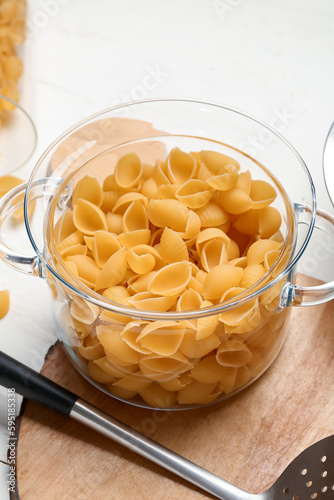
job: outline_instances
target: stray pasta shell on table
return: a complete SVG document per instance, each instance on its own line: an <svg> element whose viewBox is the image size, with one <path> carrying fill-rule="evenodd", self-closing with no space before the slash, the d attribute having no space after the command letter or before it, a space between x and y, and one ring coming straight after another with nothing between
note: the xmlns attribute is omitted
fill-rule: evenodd
<svg viewBox="0 0 334 500"><path fill-rule="evenodd" d="M281 250L282 244L274 240L268 239L263 240L259 240L252 243L247 252L247 264L249 265L256 264L260 264L264 262L265 257L266 253L275 250Z"/></svg>
<svg viewBox="0 0 334 500"><path fill-rule="evenodd" d="M252 353L246 345L242 342L233 338L228 340L222 341L221 345L217 348L216 358L219 364L229 367L238 367L243 365L250 361L252 357Z"/></svg>
<svg viewBox="0 0 334 500"><path fill-rule="evenodd" d="M0 319L4 318L7 314L9 310L10 306L10 295L9 290L1 290L0 293Z"/></svg>
<svg viewBox="0 0 334 500"><path fill-rule="evenodd" d="M181 293L186 288L191 276L191 267L189 262L184 261L166 265L155 274L148 286L149 291L155 294L165 296L174 296Z"/></svg>
<svg viewBox="0 0 334 500"><path fill-rule="evenodd" d="M216 227L221 225L225 223L229 220L229 216L223 208L213 201L210 201L203 207L196 210L196 213L199 217L201 222L201 226L206 227Z"/></svg>
<svg viewBox="0 0 334 500"><path fill-rule="evenodd" d="M129 232L134 231L142 229L148 229L149 223L145 207L143 205L139 200L134 200L130 205L125 212L123 216L123 232Z"/></svg>
<svg viewBox="0 0 334 500"><path fill-rule="evenodd" d="M252 201L252 209L262 209L266 207L272 203L276 199L277 195L276 189L272 185L265 181L261 180L253 180L251 184L251 189L249 195Z"/></svg>
<svg viewBox="0 0 334 500"><path fill-rule="evenodd" d="M282 217L280 213L276 208L269 206L265 207L265 208L258 211L259 233L262 238L269 238L278 232L280 228L282 220Z"/></svg>
<svg viewBox="0 0 334 500"><path fill-rule="evenodd" d="M171 199L165 200L150 200L150 201L147 207L147 214L150 221L157 227L169 227L174 230L179 232L181 231L185 231L189 216L189 209L183 204L180 201Z"/></svg>
<svg viewBox="0 0 334 500"><path fill-rule="evenodd" d="M177 393L177 400L179 404L204 404L210 402L210 396L213 392L216 386L216 383L203 383L196 380L188 384ZM219 396L217 394L215 397Z"/></svg>
<svg viewBox="0 0 334 500"><path fill-rule="evenodd" d="M126 249L125 248L121 248L110 257L102 268L99 272L96 278L95 290L99 290L111 287L116 285L121 282L125 275L127 270Z"/></svg>
<svg viewBox="0 0 334 500"><path fill-rule="evenodd" d="M192 369L193 365L188 359L179 352L177 352L170 356L163 356L156 354L151 354L141 358L139 361L139 366L143 374L150 379L155 381L164 382L174 378L175 375L179 375Z"/></svg>
<svg viewBox="0 0 334 500"><path fill-rule="evenodd" d="M212 173L216 173L223 167L227 165L234 165L239 171L240 167L238 162L233 158L219 152L207 150L201 150L200 155L201 159Z"/></svg>
<svg viewBox="0 0 334 500"><path fill-rule="evenodd" d="M142 291L144 292L139 292L129 299L129 304L137 309L141 309L153 311L166 311L170 309L172 305L176 302L176 296L171 296L165 297L154 294L148 291Z"/></svg>
<svg viewBox="0 0 334 500"><path fill-rule="evenodd" d="M86 200L82 199L78 199L74 205L73 218L74 224L77 229L83 233L87 235L93 235L94 232L100 230L108 230L106 219L104 212L97 206Z"/></svg>
<svg viewBox="0 0 334 500"><path fill-rule="evenodd" d="M223 264L215 267L211 269L208 273L204 284L203 295L204 299L220 299L227 290L234 287L238 286L242 278L243 273L243 269L238 267L231 266L227 264Z"/></svg>
<svg viewBox="0 0 334 500"><path fill-rule="evenodd" d="M128 189L137 185L140 179L143 169L141 161L136 153L128 153L120 158L117 163L115 167L115 180L118 186Z"/></svg>
<svg viewBox="0 0 334 500"><path fill-rule="evenodd" d="M144 401L153 407L162 408L168 408L176 403L176 393L165 389L161 385L153 384L139 391L140 395Z"/></svg>
<svg viewBox="0 0 334 500"><path fill-rule="evenodd" d="M83 199L90 202L96 206L100 206L102 201L102 189L99 183L96 178L87 175L79 180L75 187L73 194L73 202L74 206L79 199Z"/></svg>
<svg viewBox="0 0 334 500"><path fill-rule="evenodd" d="M243 213L247 211L253 207L253 203L251 197L241 190L236 188L232 188L232 189L225 191L220 192L219 199L220 204L225 211L233 215L238 215Z"/></svg>
<svg viewBox="0 0 334 500"><path fill-rule="evenodd" d="M182 341L184 335L185 329L181 323L174 321L153 321L146 325L142 330L137 339L141 346L157 354L165 356L170 356L176 353Z"/></svg>
<svg viewBox="0 0 334 500"><path fill-rule="evenodd" d="M106 263L109 258L121 248L121 246L116 236L113 234L106 231L96 231L93 237L92 252L95 260L99 267L103 267Z"/></svg>
<svg viewBox="0 0 334 500"><path fill-rule="evenodd" d="M129 192L120 196L115 204L113 208L113 213L118 213L123 215L131 204L131 203L135 201L139 201L144 205L142 206L147 207L148 201L148 199L143 194L135 192Z"/></svg>
<svg viewBox="0 0 334 500"><path fill-rule="evenodd" d="M234 187L237 181L239 175L238 170L235 165L226 165L219 170L215 175L206 179L207 184L213 188L221 191L225 191Z"/></svg>
<svg viewBox="0 0 334 500"><path fill-rule="evenodd" d="M189 154L183 151L176 147L171 150L168 156L167 161L167 174L170 181L175 184L183 184L194 176L196 170L197 164L195 158Z"/></svg>
<svg viewBox="0 0 334 500"><path fill-rule="evenodd" d="M163 231L161 235L160 244L160 252L164 260L169 264L182 261L189 261L189 255L188 250L184 241L178 233L167 227Z"/></svg>
<svg viewBox="0 0 334 500"><path fill-rule="evenodd" d="M212 197L214 192L206 182L196 179L192 179L187 181L179 187L175 193L175 197L189 208L194 209L200 208L207 204Z"/></svg>
<svg viewBox="0 0 334 500"><path fill-rule="evenodd" d="M148 245L151 237L151 231L148 229L137 229L139 230L134 230L130 232L122 233L118 235L118 239L120 243L124 248L128 249L138 245Z"/></svg>

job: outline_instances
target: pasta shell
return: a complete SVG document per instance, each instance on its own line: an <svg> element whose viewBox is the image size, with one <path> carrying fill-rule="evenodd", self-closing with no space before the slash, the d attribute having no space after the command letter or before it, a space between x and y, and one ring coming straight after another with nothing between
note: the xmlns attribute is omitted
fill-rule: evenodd
<svg viewBox="0 0 334 500"><path fill-rule="evenodd" d="M102 189L96 178L87 175L79 180L75 187L73 194L73 204L75 205L79 199L83 199L97 206L100 206L102 201Z"/></svg>
<svg viewBox="0 0 334 500"><path fill-rule="evenodd" d="M86 255L87 253L87 247L84 245L78 244L76 244L69 247L67 247L62 251L60 253L61 255L64 259L68 257L68 256L79 255Z"/></svg>
<svg viewBox="0 0 334 500"><path fill-rule="evenodd" d="M109 211L106 215L107 230L112 233L116 234L117 235L121 234L123 231L123 216L120 214L115 214Z"/></svg>
<svg viewBox="0 0 334 500"><path fill-rule="evenodd" d="M121 337L126 344L134 350L142 354L151 354L151 350L144 347L137 341L137 339L143 329L143 325L148 324L141 321L131 321L125 326L121 333Z"/></svg>
<svg viewBox="0 0 334 500"><path fill-rule="evenodd" d="M160 200L161 199L176 199L176 193L178 190L180 186L177 184L166 184L164 185L160 185L158 191Z"/></svg>
<svg viewBox="0 0 334 500"><path fill-rule="evenodd" d="M120 196L120 193L117 191L105 191L103 192L102 193L102 201L100 207L104 212L107 212L112 211L116 203Z"/></svg>
<svg viewBox="0 0 334 500"><path fill-rule="evenodd" d="M99 359L94 360L95 365L99 367L101 370L110 375L114 378L122 378L128 375L137 371L138 369L138 364L128 365L124 366L120 366L116 363L112 361L106 356Z"/></svg>
<svg viewBox="0 0 334 500"><path fill-rule="evenodd" d="M165 311L169 310L176 300L176 296L161 297L161 296L152 293L148 291L144 291L135 294L130 300L129 298L129 304L134 307L138 309L148 310L155 311Z"/></svg>
<svg viewBox="0 0 334 500"><path fill-rule="evenodd" d="M175 193L175 197L180 201L190 208L195 209L202 207L207 204L214 194L214 190L210 188L206 182L196 179L192 179L187 181L177 189Z"/></svg>
<svg viewBox="0 0 334 500"><path fill-rule="evenodd" d="M266 272L274 265L278 258L280 254L280 250L271 250L265 254L264 263L264 268Z"/></svg>
<svg viewBox="0 0 334 500"><path fill-rule="evenodd" d="M258 211L259 233L262 239L269 238L275 234L279 231L281 225L282 219L281 215L278 210L273 207L269 206Z"/></svg>
<svg viewBox="0 0 334 500"><path fill-rule="evenodd" d="M250 208L254 208L253 203L251 197L241 190L236 188L233 188L227 191L222 191L219 196L219 200L220 204L225 211L231 214L236 215L241 214L248 211Z"/></svg>
<svg viewBox="0 0 334 500"><path fill-rule="evenodd" d="M195 380L204 384L214 384L219 382L224 376L225 372L225 368L217 362L215 355L211 355L203 359L197 363L191 371L191 377Z"/></svg>
<svg viewBox="0 0 334 500"><path fill-rule="evenodd" d="M100 208L86 200L82 199L78 199L74 206L73 219L75 225L78 230L87 235L93 235L94 232L100 230L108 230L107 224L104 212Z"/></svg>
<svg viewBox="0 0 334 500"><path fill-rule="evenodd" d="M244 270L241 282L240 281L240 286L246 289L250 287L258 281L264 276L265 272L263 265L259 264L254 264L246 267Z"/></svg>
<svg viewBox="0 0 334 500"><path fill-rule="evenodd" d="M184 233L183 231L177 233L182 237L180 238L186 239L186 240L195 238L198 234L200 230L201 225L201 221L199 217L194 211L190 210L185 230Z"/></svg>
<svg viewBox="0 0 334 500"><path fill-rule="evenodd" d="M127 209L123 216L123 231L128 232L135 231L143 229L148 229L148 225L149 225L145 207L143 205L140 200L134 200L131 204Z"/></svg>
<svg viewBox="0 0 334 500"><path fill-rule="evenodd" d="M207 184L213 188L220 191L225 191L230 189L234 187L237 181L239 175L238 170L235 165L227 165L218 170L218 171L215 175L206 179Z"/></svg>
<svg viewBox="0 0 334 500"><path fill-rule="evenodd" d="M153 178L155 181L158 187L162 185L169 184L170 184L170 181L167 175L167 164L161 160L157 160L153 173Z"/></svg>
<svg viewBox="0 0 334 500"><path fill-rule="evenodd" d="M90 377L94 380L100 383L104 383L113 382L115 378L111 375L107 373L97 364L100 363L100 360L96 360L92 361L88 361L88 369Z"/></svg>
<svg viewBox="0 0 334 500"><path fill-rule="evenodd" d="M143 400L154 408L167 408L173 406L176 402L176 393L169 391L158 385L153 384L138 392Z"/></svg>
<svg viewBox="0 0 334 500"><path fill-rule="evenodd" d="M141 189L141 193L149 200L154 199L158 199L159 197L159 192L158 187L154 179L150 177L142 184Z"/></svg>
<svg viewBox="0 0 334 500"><path fill-rule="evenodd" d="M179 375L192 369L193 365L181 353L177 352L171 356L164 356L153 354L144 357L139 360L139 366L143 374L151 380L162 381L168 381L176 375Z"/></svg>
<svg viewBox="0 0 334 500"><path fill-rule="evenodd" d="M225 369L220 373L224 373L221 379L218 384L218 390L220 390L226 394L230 394L234 389L236 378L237 372L239 368L223 366L222 368Z"/></svg>
<svg viewBox="0 0 334 500"><path fill-rule="evenodd" d="M202 227L216 227L227 222L229 217L225 210L214 202L210 200L205 206L201 208L196 210L196 212L200 219Z"/></svg>
<svg viewBox="0 0 334 500"><path fill-rule="evenodd" d="M246 345L242 342L238 340L233 339L223 341L217 350L216 356L217 362L223 366L232 367L239 367L249 362L252 357L252 353Z"/></svg>
<svg viewBox="0 0 334 500"><path fill-rule="evenodd" d="M189 333L185 333L183 340L180 346L179 351L185 356L191 359L201 358L217 348L220 344L220 340L217 336L213 334L205 338L199 339L196 338L196 332L191 332Z"/></svg>
<svg viewBox="0 0 334 500"><path fill-rule="evenodd" d="M67 257L67 260L74 263L78 272L78 276L83 279L89 283L93 284L95 283L100 271L100 269L97 265L94 260L89 257L85 255L75 255Z"/></svg>
<svg viewBox="0 0 334 500"><path fill-rule="evenodd" d="M258 306L258 301L255 299L246 303L242 305L223 312L219 315L219 321L220 321L229 326L238 326L247 321L253 314L255 310ZM229 300L235 297L246 290L240 287L235 287L230 289L224 294L222 298L222 302Z"/></svg>
<svg viewBox="0 0 334 500"><path fill-rule="evenodd" d="M99 290L117 285L124 277L126 273L127 268L126 253L126 249L122 248L114 253L107 261L98 274L96 281L95 290Z"/></svg>
<svg viewBox="0 0 334 500"><path fill-rule="evenodd" d="M137 338L137 342L141 343L141 346L157 354L164 356L170 356L176 353L182 341L185 329L179 322L173 321L154 321L147 324Z"/></svg>
<svg viewBox="0 0 334 500"><path fill-rule="evenodd" d="M87 325L91 325L96 320L98 316L100 311L99 307L79 297L75 297L71 303L70 308L70 313L73 318Z"/></svg>
<svg viewBox="0 0 334 500"><path fill-rule="evenodd" d="M277 193L275 189L272 185L265 181L261 180L253 180L251 184L251 189L249 195L252 201L252 209L262 209L266 207L272 203L275 199L277 197Z"/></svg>
<svg viewBox="0 0 334 500"><path fill-rule="evenodd" d="M191 267L189 263L185 261L167 265L158 271L154 276L148 286L149 291L155 294L163 296L174 296L182 292L186 288L191 276Z"/></svg>
<svg viewBox="0 0 334 500"><path fill-rule="evenodd" d="M202 150L200 153L201 160L202 160L212 173L216 173L223 167L227 165L234 165L239 171L240 167L238 162L233 158L218 152L206 150Z"/></svg>
<svg viewBox="0 0 334 500"><path fill-rule="evenodd" d="M191 155L182 151L178 148L173 148L170 152L167 159L167 173L168 177L172 183L177 184L182 184L191 179L195 172L197 166L196 161Z"/></svg>
<svg viewBox="0 0 334 500"><path fill-rule="evenodd" d="M208 398L214 390L217 384L213 383L202 383L195 380L186 386L177 393L177 400L179 404L204 404L208 402ZM219 396L217 394L215 397Z"/></svg>
<svg viewBox="0 0 334 500"><path fill-rule="evenodd" d="M230 239L230 240L226 247L227 255L229 260L232 260L240 257L240 252L239 248L237 244L234 240Z"/></svg>
<svg viewBox="0 0 334 500"><path fill-rule="evenodd" d="M113 383L114 387L118 387L126 390L139 392L147 388L152 382L151 380L146 378L140 371L128 375L117 381Z"/></svg>
<svg viewBox="0 0 334 500"><path fill-rule="evenodd" d="M243 269L245 269L247 266L247 257L245 256L243 257L241 257L230 260L228 264L234 266L240 267Z"/></svg>
<svg viewBox="0 0 334 500"><path fill-rule="evenodd" d="M192 289L188 289L183 292L179 298L177 302L177 305L176 310L179 311L195 310L199 309L202 303L202 299L199 293Z"/></svg>
<svg viewBox="0 0 334 500"><path fill-rule="evenodd" d="M104 179L103 185L102 187L103 191L118 191L120 195L120 192L123 192L127 189L125 188L121 188L117 183L115 179L115 175L114 173L109 175Z"/></svg>
<svg viewBox="0 0 334 500"><path fill-rule="evenodd" d="M211 315L198 318L197 322L196 333L196 339L198 340L205 339L211 336L216 330L218 323L218 315ZM213 305L211 301L205 300L201 304L200 308L208 307Z"/></svg>
<svg viewBox="0 0 334 500"><path fill-rule="evenodd" d="M201 295L203 291L203 285L197 279L192 276L190 279L188 284L187 287L189 290L193 290L200 294Z"/></svg>
<svg viewBox="0 0 334 500"><path fill-rule="evenodd" d="M2 197L8 192L15 187L19 186L21 184L25 181L21 179L14 176L8 175L2 175L4 176L0 176L0 198Z"/></svg>
<svg viewBox="0 0 334 500"><path fill-rule="evenodd" d="M118 161L115 167L115 180L118 186L128 189L129 188L138 185L143 169L142 163L136 153L130 153L121 157Z"/></svg>
<svg viewBox="0 0 334 500"><path fill-rule="evenodd" d="M153 277L155 275L156 271L152 271L150 272L142 275L138 277L135 277L135 279L129 283L129 287L128 287L131 291L131 293L136 293L143 292L147 291L147 288L149 283Z"/></svg>
<svg viewBox="0 0 334 500"><path fill-rule="evenodd" d="M207 228L200 232L198 236L196 238L196 249L199 254L201 254L203 246L207 243L213 240L218 242L219 240L223 243L227 244L230 242L230 238L226 235L226 233L216 228Z"/></svg>
<svg viewBox="0 0 334 500"><path fill-rule="evenodd" d="M102 346L96 337L93 338L89 336L83 339L78 347L78 351L81 356L85 359L90 360L94 360L100 358L104 356L104 351Z"/></svg>
<svg viewBox="0 0 334 500"><path fill-rule="evenodd" d="M227 251L226 246L222 239L216 240L212 239L204 244L201 250L200 258L203 268L208 272L214 267L223 264L228 263L228 255Z"/></svg>
<svg viewBox="0 0 334 500"><path fill-rule="evenodd" d="M128 290L124 286L116 285L115 285L104 290L103 294L102 295L110 300L117 302L119 302L121 299L128 298L131 296Z"/></svg>
<svg viewBox="0 0 334 500"><path fill-rule="evenodd" d="M204 282L203 297L206 299L217 299L221 298L224 293L229 289L238 286L242 278L243 272L242 268L222 264L211 269L207 275L205 283Z"/></svg>
<svg viewBox="0 0 334 500"><path fill-rule="evenodd" d="M189 375L185 373L163 382L159 382L160 386L167 390L168 391L177 391L181 389L191 382L192 380L189 376Z"/></svg>
<svg viewBox="0 0 334 500"><path fill-rule="evenodd" d="M244 191L248 196L250 193L252 181L251 174L248 170L240 173L235 186L238 189Z"/></svg>
<svg viewBox="0 0 334 500"><path fill-rule="evenodd" d="M84 237L82 232L77 230L68 236L59 243L58 247L58 251L62 254L66 248L72 247L74 245L83 244L84 242Z"/></svg>
<svg viewBox="0 0 334 500"><path fill-rule="evenodd" d="M143 253L137 248L144 248L140 245L132 248L126 251L126 259L128 264L133 271L138 274L145 274L149 272L154 268L156 263L154 258L151 253Z"/></svg>
<svg viewBox="0 0 334 500"><path fill-rule="evenodd" d="M147 214L149 219L155 226L160 227L165 227L167 226L176 231L185 231L187 224L189 216L189 209L183 204L177 200L167 199L169 200L151 200L148 205L147 210Z"/></svg>
<svg viewBox="0 0 334 500"><path fill-rule="evenodd" d="M98 231L94 233L94 236L92 248L92 252L97 265L101 268L105 265L109 258L121 248L121 246L115 235L106 231Z"/></svg>
<svg viewBox="0 0 334 500"><path fill-rule="evenodd" d="M241 387L245 386L249 380L251 375L250 376L250 371L249 369L245 364L237 369L237 371L235 383L233 387L233 391L235 391Z"/></svg>
<svg viewBox="0 0 334 500"><path fill-rule="evenodd" d="M253 243L249 248L247 252L247 261L248 265L256 264L260 264L264 262L265 254L273 250L279 250L281 247L281 243L273 240L266 239L262 240L259 240Z"/></svg>
<svg viewBox="0 0 334 500"><path fill-rule="evenodd" d="M138 245L148 245L151 237L151 231L148 229L137 229L139 230L134 230L130 232L122 233L118 235L118 239L122 246L128 249Z"/></svg>
<svg viewBox="0 0 334 500"><path fill-rule="evenodd" d="M201 163L198 173L197 178L202 181L206 181L208 179L212 177L212 173L206 165L205 163Z"/></svg>
<svg viewBox="0 0 334 500"><path fill-rule="evenodd" d="M153 165L146 163L142 163L143 170L142 175L142 181L145 181L151 178L152 178L154 171L155 165Z"/></svg>
<svg viewBox="0 0 334 500"><path fill-rule="evenodd" d="M59 243L64 240L73 233L77 230L74 224L73 219L73 211L71 210L67 210L60 218L57 222L54 229L54 236L57 243Z"/></svg>
<svg viewBox="0 0 334 500"><path fill-rule="evenodd" d="M115 325L109 327L104 325L96 326L97 335L102 345L107 352L112 355L112 357L122 361L129 365L132 365L138 362L139 358L139 353L135 351L127 345L124 341L121 336L121 330L116 328ZM114 360L111 358L112 362Z"/></svg>
<svg viewBox="0 0 334 500"><path fill-rule="evenodd" d="M188 250L183 240L178 233L166 227L163 231L161 235L160 244L160 251L162 256L165 261L169 264L182 261L188 261L189 257Z"/></svg>
<svg viewBox="0 0 334 500"><path fill-rule="evenodd" d="M135 201L139 201L144 205L142 206L147 207L148 201L148 199L143 194L135 192L128 192L119 197L113 208L113 213L118 213L123 215L126 211L129 206Z"/></svg>
<svg viewBox="0 0 334 500"><path fill-rule="evenodd" d="M84 236L84 241L88 249L88 250L92 251L93 245L94 237L90 236Z"/></svg>
<svg viewBox="0 0 334 500"><path fill-rule="evenodd" d="M235 223L235 228L241 233L249 235L253 235L258 234L259 230L259 212L261 211L251 209L243 214L239 215Z"/></svg>

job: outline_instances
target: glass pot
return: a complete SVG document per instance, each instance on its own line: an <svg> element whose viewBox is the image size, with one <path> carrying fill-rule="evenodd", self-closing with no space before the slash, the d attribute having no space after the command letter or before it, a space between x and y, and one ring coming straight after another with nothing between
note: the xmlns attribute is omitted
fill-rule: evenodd
<svg viewBox="0 0 334 500"><path fill-rule="evenodd" d="M249 385L267 369L280 351L286 336L291 306L315 305L334 298L334 283L307 288L295 285L296 265L308 245L315 225L328 237L327 247L333 248L333 216L316 209L315 189L308 169L295 149L274 129L241 111L217 104L180 99L162 99L136 102L109 109L84 120L67 131L50 146L39 160L27 183L12 190L0 201L0 256L12 268L43 278L53 293L54 315L59 338L76 369L96 387L118 399L142 407L180 409L210 404L224 399ZM179 296L171 309L152 307L145 300L135 307L129 301L141 288L133 289L134 272L128 269L110 295L105 289L96 290L85 273L68 264L69 256L82 250L92 259L93 231L72 242L71 251L61 242L67 237L80 232L73 222L72 210L79 181L87 176L96 178L105 191L113 193L114 200L96 202L107 213L114 213L115 201L126 192L115 185L111 176L120 157L135 151L145 168L146 180L154 178L155 186L164 185L161 162L175 146L199 159L198 151L213 151L227 155L240 163L242 173L248 170L253 180L261 180L274 186L277 196L272 205L281 213L281 230L267 239L279 243L279 249L262 260L263 274L245 286L233 287L221 300L205 301L201 295L207 274L193 266L187 288L198 300L197 307L181 306ZM239 238L237 251L226 264L245 271L250 241L259 240L258 226L239 228L237 215L232 214L227 222L218 226L231 238ZM26 232L33 250L30 255L21 255L10 240L10 216L22 203L23 191ZM123 230L108 224L107 231L115 234L116 241L124 230L124 209L116 217L123 222ZM163 227L155 231L151 243L157 250ZM189 249L194 247L196 238L184 237ZM133 191L144 190L140 182ZM157 175L156 160L161 167Z"/></svg>

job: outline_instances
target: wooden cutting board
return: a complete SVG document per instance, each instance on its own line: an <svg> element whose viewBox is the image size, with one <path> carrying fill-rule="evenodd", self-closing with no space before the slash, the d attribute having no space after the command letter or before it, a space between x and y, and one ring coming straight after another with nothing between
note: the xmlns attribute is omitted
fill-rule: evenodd
<svg viewBox="0 0 334 500"><path fill-rule="evenodd" d="M175 412L140 409L117 401L101 393L80 376L69 362L60 345L51 350L42 370L43 374L148 436L245 490L256 493L268 488L297 454L316 441L334 433L334 300L320 306L294 309L291 318L289 336L279 356L270 369L249 388L225 402L201 409ZM19 499L24 500L133 500L196 500L212 497L179 478L76 422L58 415L27 401L22 412L17 454L17 476ZM307 287L316 283L314 279L302 276L299 282Z"/></svg>

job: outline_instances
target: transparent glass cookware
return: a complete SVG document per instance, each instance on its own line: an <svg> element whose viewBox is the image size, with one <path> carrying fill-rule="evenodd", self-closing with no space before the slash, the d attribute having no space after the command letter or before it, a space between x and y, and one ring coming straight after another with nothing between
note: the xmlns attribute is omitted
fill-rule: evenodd
<svg viewBox="0 0 334 500"><path fill-rule="evenodd" d="M83 121L68 130L51 145L39 160L27 183L11 191L0 201L0 254L3 260L15 269L45 279L53 295L54 315L59 337L73 364L86 379L111 396L131 404L152 408L187 409L220 401L253 383L270 365L283 345L288 329L289 316L293 306L315 305L334 298L333 282L309 288L297 287L295 280L297 265L308 245L315 226L325 241L317 255L324 257L324 244L330 260L333 247L333 216L316 208L315 189L309 172L301 157L283 137L269 126L241 111L217 104L179 99L162 99L136 102L106 110ZM173 148L177 148L201 161L196 152L213 151L231 157L240 164L240 172L249 171L253 180L260 180L274 187L277 194L273 206L281 215L282 222L278 233L267 239L281 243L273 258L262 262L264 273L247 287L237 287L223 298L205 302L201 294L208 272L191 265L191 278L184 292L192 288L190 295L198 298L197 307L180 307L180 295L170 308L134 307L130 299L140 292L132 285L137 278L129 268L110 293L96 288L83 273L67 263L73 249L64 251L63 239L75 235L73 246L92 260L94 256L94 231L83 235L73 221L72 209L75 204L76 188L82 179L88 179L116 197L111 206L96 202L105 213L117 214L123 228L117 231L110 224L104 229L121 242L120 232L124 231L124 211L113 210L116 201L127 192L112 184L117 161L126 154L136 153L146 173L145 180L153 179L156 186L165 183L153 168L164 160ZM20 254L7 236L11 215L20 205L23 191L26 232L32 249L29 256ZM228 265L237 266L245 274L250 238L253 242L262 238L246 228ZM231 239L235 237L237 216L231 215L228 224L218 226ZM151 243L157 251L163 228L157 229L150 221ZM188 248L194 249L196 238L192 241L184 236ZM143 187L140 182L134 190L142 196ZM163 265L153 268L153 275Z"/></svg>

